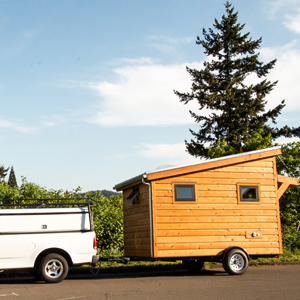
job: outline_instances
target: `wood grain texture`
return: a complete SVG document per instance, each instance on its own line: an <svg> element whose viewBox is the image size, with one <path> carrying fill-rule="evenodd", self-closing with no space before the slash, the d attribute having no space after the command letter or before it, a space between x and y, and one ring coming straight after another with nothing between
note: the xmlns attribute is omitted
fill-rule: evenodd
<svg viewBox="0 0 300 300"><path fill-rule="evenodd" d="M151 189L152 195L155 195L152 198L152 220L153 230L152 235L153 240L150 241L153 243L153 257L157 257L157 229L156 231L157 225L156 215L157 209L157 203L155 194L156 186L156 182L153 182L151 185Z"/></svg>
<svg viewBox="0 0 300 300"><path fill-rule="evenodd" d="M251 206L248 210L243 209L237 210L233 210L227 209L222 210L212 209L214 210L206 209L198 209L194 210L190 209L174 209L166 210L168 209L161 210L157 210L156 216L159 217L191 217L214 216L232 216L236 217L241 216L277 216L276 210L275 209L269 210L268 209L264 210L260 208L255 210L251 209Z"/></svg>
<svg viewBox="0 0 300 300"><path fill-rule="evenodd" d="M252 248L276 248L278 252L279 250L279 242L260 242L262 241L257 242L257 239L256 241L246 242L233 241L231 242L223 242L219 241L215 243L191 243L173 244L167 243L169 244L158 244L158 251L169 250L203 250L201 249L210 250L222 248L225 249L229 247L240 247L249 249Z"/></svg>
<svg viewBox="0 0 300 300"><path fill-rule="evenodd" d="M220 255L221 256L225 248L221 247L218 249L202 249L180 250L161 250L157 252L157 257L180 257L199 256L216 256ZM244 249L246 250L249 255L265 254L267 255L274 254L280 254L278 248L249 248L245 247Z"/></svg>
<svg viewBox="0 0 300 300"><path fill-rule="evenodd" d="M231 237L230 235L226 236L212 236L190 237L191 236L183 237L159 237L157 241L159 245L160 244L168 244L172 245L179 244L183 244L190 245L194 243L199 243L204 246L206 247L207 243L213 244L211 243L227 242L225 243L232 242L240 242L249 243L247 242L256 243L257 239L252 238L251 236L247 237L247 233L254 232L254 231L247 231L246 236L245 238L245 235L237 236L233 235ZM266 242L278 243L278 236L276 235L271 235L269 236L265 235L261 235L259 238L259 242L263 242L268 243Z"/></svg>
<svg viewBox="0 0 300 300"><path fill-rule="evenodd" d="M179 257L209 255L219 255L228 247L238 246L244 248L250 254L278 254L282 252L279 205L280 185L284 189L287 182L295 184L295 180L289 181L277 176L275 155L280 153L280 148L269 152L260 153L250 156L245 155L234 159L216 161L212 164L207 164L192 166L186 168L148 174L148 179L151 183L152 194L153 224L153 243L154 257ZM124 203L124 227L125 255L132 256L143 256L150 251L150 230L149 197L148 186L143 185L142 200L139 205L135 206L129 203ZM173 202L173 186L177 183L195 184L196 196L196 201L192 203ZM257 184L260 188L260 203L238 202L238 183L245 185ZM261 232L261 236L257 238L252 237L252 232ZM129 190L124 195L129 195Z"/></svg>
<svg viewBox="0 0 300 300"><path fill-rule="evenodd" d="M124 251L126 256L132 255L137 256L150 256L150 230L149 225L150 221L149 206L149 191L146 185L140 185L139 189L140 191L140 203L134 204L130 201L125 201L132 191L131 187L123 192L123 212L124 234Z"/></svg>
<svg viewBox="0 0 300 300"><path fill-rule="evenodd" d="M281 149L271 149L273 150L263 152L255 153L250 154L236 157L230 157L226 159L217 160L209 161L205 163L190 166L179 168L164 171L160 171L153 173L147 175L148 180L153 181L151 180L156 180L160 178L164 178L168 177L179 176L180 174L184 174L212 169L216 169L221 167L228 166L241 163L258 160L265 158L271 158L274 156L281 154Z"/></svg>
<svg viewBox="0 0 300 300"><path fill-rule="evenodd" d="M157 230L169 230L180 229L184 230L205 229L241 229L248 230L253 229L257 230L270 229L278 229L278 223L264 223L266 222L260 223L229 223L225 222L227 223L177 223L157 224Z"/></svg>
<svg viewBox="0 0 300 300"><path fill-rule="evenodd" d="M246 230L242 229L210 229L204 230L206 229L200 230L195 229L193 230L184 230L179 229L175 230L157 230L157 236L160 237L197 237L199 238L209 236L213 237L214 236L245 236L246 232ZM264 229L263 234L269 236L275 235L278 236L279 232L278 228L274 229Z"/></svg>

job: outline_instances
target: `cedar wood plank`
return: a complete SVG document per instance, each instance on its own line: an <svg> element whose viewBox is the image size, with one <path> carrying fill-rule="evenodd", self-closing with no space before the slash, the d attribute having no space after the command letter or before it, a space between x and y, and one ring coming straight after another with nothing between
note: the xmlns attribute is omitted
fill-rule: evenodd
<svg viewBox="0 0 300 300"><path fill-rule="evenodd" d="M158 172L147 174L147 179L151 181L156 180L160 178L176 176L180 174L196 172L216 168L248 161L260 159L268 157L272 157L281 154L281 149L275 149L270 151L253 154L231 158L225 159L218 161L204 163L175 169Z"/></svg>

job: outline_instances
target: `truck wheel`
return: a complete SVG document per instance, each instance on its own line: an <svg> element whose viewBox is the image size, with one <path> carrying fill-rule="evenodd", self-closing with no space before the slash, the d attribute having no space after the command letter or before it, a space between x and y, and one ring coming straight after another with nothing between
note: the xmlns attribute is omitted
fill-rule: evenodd
<svg viewBox="0 0 300 300"><path fill-rule="evenodd" d="M203 267L204 265L204 261L192 260L188 260L190 261L182 261L184 267L191 273L196 273L200 271Z"/></svg>
<svg viewBox="0 0 300 300"><path fill-rule="evenodd" d="M51 253L47 255L40 261L40 263L38 267L38 272L40 276L41 279L44 280L49 283L56 283L60 282L65 279L68 273L68 264L65 258L62 256L58 254L54 253Z"/></svg>
<svg viewBox="0 0 300 300"><path fill-rule="evenodd" d="M245 273L248 267L248 260L247 256L244 251L237 249L231 249L227 254L223 262L223 266L225 270L225 271L231 275L241 275Z"/></svg>

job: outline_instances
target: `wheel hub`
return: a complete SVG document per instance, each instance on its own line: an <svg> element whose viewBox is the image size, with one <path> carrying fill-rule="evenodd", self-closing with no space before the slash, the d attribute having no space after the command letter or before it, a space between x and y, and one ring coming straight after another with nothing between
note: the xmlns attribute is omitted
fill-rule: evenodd
<svg viewBox="0 0 300 300"><path fill-rule="evenodd" d="M243 257L239 254L236 254L231 257L230 264L232 268L233 269L237 271L239 271L243 269L245 264Z"/></svg>
<svg viewBox="0 0 300 300"><path fill-rule="evenodd" d="M45 271L47 275L48 276L52 278L58 278L61 274L63 271L63 267L62 263L58 260L52 260L48 262L45 267Z"/></svg>
<svg viewBox="0 0 300 300"><path fill-rule="evenodd" d="M58 269L55 265L52 265L50 268L51 271L54 271Z"/></svg>

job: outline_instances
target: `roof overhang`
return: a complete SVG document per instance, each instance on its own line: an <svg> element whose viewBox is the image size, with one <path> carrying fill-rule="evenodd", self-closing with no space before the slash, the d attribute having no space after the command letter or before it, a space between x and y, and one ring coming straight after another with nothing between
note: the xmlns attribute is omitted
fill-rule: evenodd
<svg viewBox="0 0 300 300"><path fill-rule="evenodd" d="M157 170L149 171L139 175L115 185L114 189L119 191L125 188L141 182L143 178L149 181L156 180L169 177L174 176L201 171L207 170L215 168L222 167L239 163L251 161L275 156L281 154L281 147L280 146L248 152L232 155L222 157L209 160L204 160L193 164L178 166Z"/></svg>
<svg viewBox="0 0 300 300"><path fill-rule="evenodd" d="M114 189L118 191L122 190L123 187L134 185L142 181L143 178L147 178L146 173L144 173L129 179L120 183L115 185L113 188Z"/></svg>

